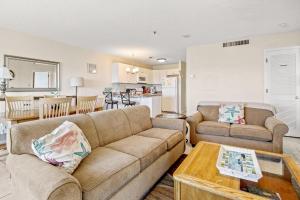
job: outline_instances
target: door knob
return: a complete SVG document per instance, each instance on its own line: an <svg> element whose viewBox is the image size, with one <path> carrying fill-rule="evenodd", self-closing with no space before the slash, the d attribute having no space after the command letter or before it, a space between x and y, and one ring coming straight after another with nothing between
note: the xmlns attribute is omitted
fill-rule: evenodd
<svg viewBox="0 0 300 200"><path fill-rule="evenodd" d="M295 96L295 99L298 100L300 98L297 96Z"/></svg>

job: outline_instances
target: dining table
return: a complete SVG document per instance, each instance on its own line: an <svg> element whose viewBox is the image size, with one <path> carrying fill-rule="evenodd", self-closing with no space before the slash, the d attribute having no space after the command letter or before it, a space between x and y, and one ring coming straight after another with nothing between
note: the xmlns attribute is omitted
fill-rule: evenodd
<svg viewBox="0 0 300 200"><path fill-rule="evenodd" d="M5 147L6 135L9 130L13 124L21 123L24 122L28 121L39 120L39 109L37 108L32 108L34 109L12 111L0 112L0 149L6 148ZM70 107L69 115L73 115L76 114L76 106L74 105ZM96 105L95 111L100 111L104 108L103 107L99 105Z"/></svg>
<svg viewBox="0 0 300 200"><path fill-rule="evenodd" d="M24 110L10 111L4 112L0 112L0 119L8 121L10 121L12 124L19 123L27 121L38 120L39 118L39 109L37 108L33 108L35 109ZM71 106L70 108L69 115L77 114L76 113L76 106ZM103 109L102 108L101 106L97 106L95 109L95 111L99 111Z"/></svg>

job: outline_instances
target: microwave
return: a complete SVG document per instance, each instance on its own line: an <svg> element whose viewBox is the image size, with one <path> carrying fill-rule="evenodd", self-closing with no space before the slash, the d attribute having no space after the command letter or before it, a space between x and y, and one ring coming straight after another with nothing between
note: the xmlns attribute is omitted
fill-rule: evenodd
<svg viewBox="0 0 300 200"><path fill-rule="evenodd" d="M147 77L144 75L138 75L137 78L137 83L147 83Z"/></svg>

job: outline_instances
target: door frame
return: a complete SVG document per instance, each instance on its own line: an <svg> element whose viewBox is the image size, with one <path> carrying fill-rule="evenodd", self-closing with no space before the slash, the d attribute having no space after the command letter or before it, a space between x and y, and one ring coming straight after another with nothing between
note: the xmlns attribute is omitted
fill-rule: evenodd
<svg viewBox="0 0 300 200"><path fill-rule="evenodd" d="M267 58L268 59L270 55L275 55L279 53L280 52L285 53L283 52L291 53L295 53L296 55L296 90L295 100L298 101L298 105L297 108L298 110L297 121L300 114L300 67L300 46L290 46L292 47L277 48L269 49L265 49L264 52L264 98L264 102L266 103L270 103L269 94L265 91L270 88L270 80L268 79L268 75L270 68L270 62L267 62ZM299 136L287 135L284 137L295 137L299 138ZM297 100L296 98L297 96L298 98Z"/></svg>
<svg viewBox="0 0 300 200"><path fill-rule="evenodd" d="M275 55L277 51L278 52L280 51L285 52L291 52L289 51L295 52L296 56L296 77L297 81L296 86L296 97L297 95L300 99L300 46L290 46L292 47L275 48L265 49L264 52L264 92L263 90L264 96L264 102L267 103L269 102L267 90L269 88L270 84L269 80L268 79L268 72L270 68L269 67L269 62L267 62L268 56L273 54L270 52L274 52Z"/></svg>

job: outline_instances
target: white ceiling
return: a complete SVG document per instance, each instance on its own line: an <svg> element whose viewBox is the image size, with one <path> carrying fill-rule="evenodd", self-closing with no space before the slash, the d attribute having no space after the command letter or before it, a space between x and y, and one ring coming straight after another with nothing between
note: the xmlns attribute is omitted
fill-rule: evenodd
<svg viewBox="0 0 300 200"><path fill-rule="evenodd" d="M173 63L179 60L185 60L185 51L188 46L208 43L255 35L296 30L300 29L300 0L21 0L0 0L0 27L28 33L73 45L91 49L124 57L132 58L150 64L157 64L156 60L150 60L148 56L167 58L169 63ZM192 35L187 39L181 36L185 34ZM285 28L278 25L282 23L288 24ZM157 30L157 36L153 36L153 30Z"/></svg>

